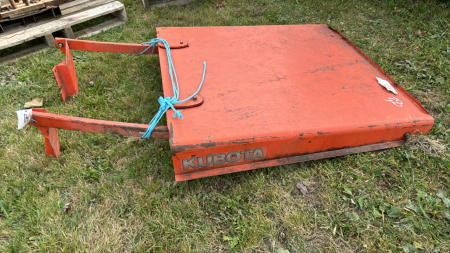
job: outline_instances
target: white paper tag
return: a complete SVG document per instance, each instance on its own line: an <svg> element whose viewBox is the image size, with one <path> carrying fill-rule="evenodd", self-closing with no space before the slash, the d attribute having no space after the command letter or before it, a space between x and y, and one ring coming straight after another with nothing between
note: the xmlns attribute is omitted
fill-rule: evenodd
<svg viewBox="0 0 450 253"><path fill-rule="evenodd" d="M22 110L16 111L18 118L18 129L21 129L26 126L31 119L32 113L32 109L27 109L29 110Z"/></svg>
<svg viewBox="0 0 450 253"><path fill-rule="evenodd" d="M382 85L384 87L389 91L390 91L396 95L398 94L397 92L392 86L389 82L383 79L376 77L380 85Z"/></svg>

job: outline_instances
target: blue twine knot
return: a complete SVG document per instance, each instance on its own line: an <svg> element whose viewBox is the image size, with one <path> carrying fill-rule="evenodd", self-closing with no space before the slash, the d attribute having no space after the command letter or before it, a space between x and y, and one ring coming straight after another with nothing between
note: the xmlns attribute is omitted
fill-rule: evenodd
<svg viewBox="0 0 450 253"><path fill-rule="evenodd" d="M141 43L150 45L140 54L145 53L148 49L153 48L152 53L153 54L156 47L159 42L163 43L166 49L168 61L169 68L169 72L171 79L174 96L172 97L159 97L158 101L160 105L159 110L149 123L149 127L142 137L143 138L149 138L156 125L168 109L172 109L175 113L172 118L180 117L178 118L182 119L181 110L176 110L173 105L183 103L191 99L198 94L203 84L205 76L206 70L206 62L203 63L204 69L202 79L199 87L196 92L189 97L183 100L179 101L179 86L174 66L171 58L170 47L167 41L163 39L155 38L147 42Z"/></svg>
<svg viewBox="0 0 450 253"><path fill-rule="evenodd" d="M169 97L163 98L164 97L159 97L158 101L160 104L160 110L167 111L169 108L173 110L175 113L173 116L173 118L176 118L178 116L181 120L182 118L181 110L176 110L173 105L175 101L172 100L174 99Z"/></svg>

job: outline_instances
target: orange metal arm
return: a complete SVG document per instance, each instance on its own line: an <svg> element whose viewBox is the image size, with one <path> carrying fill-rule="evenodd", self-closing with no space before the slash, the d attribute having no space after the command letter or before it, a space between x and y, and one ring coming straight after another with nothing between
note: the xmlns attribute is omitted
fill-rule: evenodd
<svg viewBox="0 0 450 253"><path fill-rule="evenodd" d="M55 44L63 53L67 53L64 47L68 46L71 50L79 50L97 52L112 52L134 54L140 54L150 46L147 44L117 43L113 42L103 42L84 40L61 38L55 38ZM170 49L176 49L185 48L189 46L187 43L180 42L176 43L175 42L170 44ZM152 48L151 48L143 53L144 54L159 54L158 48L165 48L163 44L159 42L158 47Z"/></svg>
<svg viewBox="0 0 450 253"><path fill-rule="evenodd" d="M129 136L141 137L148 127L148 124L141 124L120 122L100 120L69 116L61 115L44 112L45 109L33 109L32 117L37 123L28 123L31 125L78 131L109 134L115 134ZM158 126L153 130L151 137L154 138L169 139L169 129L165 126Z"/></svg>
<svg viewBox="0 0 450 253"><path fill-rule="evenodd" d="M27 124L37 126L44 136L46 143L46 151L48 156L54 155L57 159L60 153L59 146L59 141L57 129L62 129L86 132L110 134L115 134L129 136L141 137L147 129L149 125L142 124L119 122L100 120L76 117L48 113L45 109L40 108L36 109L33 109L32 116L32 120ZM169 129L165 126L158 126L152 132L151 137L154 138L169 139Z"/></svg>
<svg viewBox="0 0 450 253"><path fill-rule="evenodd" d="M65 49L66 45L72 50L79 50L97 52L113 52L133 54L139 54L149 47L149 45L137 44L123 43L103 42L82 40L61 38L55 38L55 44L63 53L67 53ZM154 51L152 48L143 53L146 54L151 54L153 50L153 54L158 54L158 47L155 47Z"/></svg>

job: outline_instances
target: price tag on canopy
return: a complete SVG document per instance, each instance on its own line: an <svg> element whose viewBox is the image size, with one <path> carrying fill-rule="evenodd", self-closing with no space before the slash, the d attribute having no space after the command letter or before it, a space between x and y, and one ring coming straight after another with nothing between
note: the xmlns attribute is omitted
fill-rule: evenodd
<svg viewBox="0 0 450 253"><path fill-rule="evenodd" d="M27 109L29 110L22 110L16 111L18 118L18 129L21 129L26 126L31 119L32 113L32 109Z"/></svg>

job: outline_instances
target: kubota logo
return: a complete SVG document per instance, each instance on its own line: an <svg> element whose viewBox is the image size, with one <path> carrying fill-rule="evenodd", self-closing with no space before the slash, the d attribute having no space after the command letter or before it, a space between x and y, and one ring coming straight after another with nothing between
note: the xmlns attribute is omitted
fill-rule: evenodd
<svg viewBox="0 0 450 253"><path fill-rule="evenodd" d="M191 168L194 169L201 167L205 167L213 165L220 165L226 163L226 162L231 163L235 163L242 160L247 161L258 159L262 159L266 157L261 148L257 148L255 149L250 149L238 151L232 151L227 154L221 153L216 154L212 155L207 155L206 158L203 156L195 157L188 159L182 159L182 164L183 170L187 170Z"/></svg>

